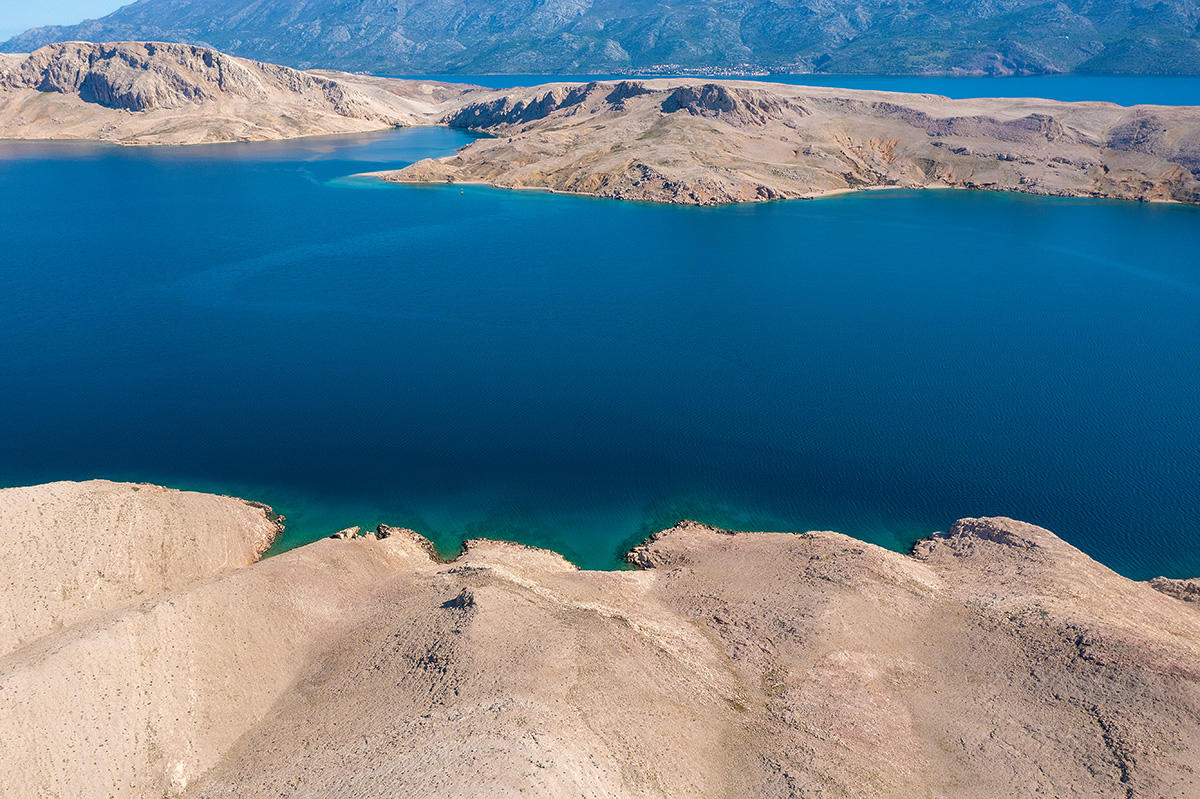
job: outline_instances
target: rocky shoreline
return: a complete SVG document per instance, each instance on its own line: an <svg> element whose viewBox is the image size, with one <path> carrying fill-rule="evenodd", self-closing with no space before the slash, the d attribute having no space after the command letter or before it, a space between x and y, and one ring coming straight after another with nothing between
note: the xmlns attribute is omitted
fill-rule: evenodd
<svg viewBox="0 0 1200 799"><path fill-rule="evenodd" d="M1200 612L1187 581L1135 582L1119 576L1041 528L1006 519L965 519L902 555L835 533L738 533L684 521L633 549L631 571L582 572L554 553L502 542L474 540L455 561L441 561L422 537L398 527L362 535L354 530L254 563L276 525L264 509L236 499L95 480L0 491L0 546L6 546L0 590L0 724L13 731L0 754L0 796L319 796L490 795L1009 797L1051 795L1192 797L1200 790Z"/></svg>

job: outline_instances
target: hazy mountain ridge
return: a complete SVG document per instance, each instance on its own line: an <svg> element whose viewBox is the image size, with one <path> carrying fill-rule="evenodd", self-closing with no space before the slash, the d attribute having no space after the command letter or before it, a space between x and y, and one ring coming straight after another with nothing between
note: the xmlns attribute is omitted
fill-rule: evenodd
<svg viewBox="0 0 1200 799"><path fill-rule="evenodd" d="M656 68L771 70L780 72L1026 74L1079 71L1121 74L1200 74L1200 3L1195 0L1070 0L1061 3L1024 0L742 0L688 0L668 6L646 2L619 4L606 0L488 0L469 4L462 0L261 0L249 3L244 0L141 0L102 18L71 26L34 29L4 42L0 49L25 52L54 41L170 40L201 44L241 56L306 68L318 66L383 73L583 72Z"/></svg>

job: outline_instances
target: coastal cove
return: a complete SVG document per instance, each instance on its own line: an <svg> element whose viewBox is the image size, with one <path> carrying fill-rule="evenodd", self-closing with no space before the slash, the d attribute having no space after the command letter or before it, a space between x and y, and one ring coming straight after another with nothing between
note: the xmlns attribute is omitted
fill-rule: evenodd
<svg viewBox="0 0 1200 799"><path fill-rule="evenodd" d="M136 150L81 143L0 143L0 241L7 265L0 273L0 394L5 397L0 485L102 476L230 493L269 503L289 518L283 547L295 546L349 525L403 524L452 552L465 537L501 537L555 549L584 567L611 568L632 544L684 517L735 529L833 529L898 550L963 516L1001 514L1041 524L1120 573L1136 578L1200 575L1200 418L1200 208L952 191L888 191L750 206L683 208L461 186L398 186L350 176L450 153L472 138L459 130L421 129L268 143Z"/></svg>

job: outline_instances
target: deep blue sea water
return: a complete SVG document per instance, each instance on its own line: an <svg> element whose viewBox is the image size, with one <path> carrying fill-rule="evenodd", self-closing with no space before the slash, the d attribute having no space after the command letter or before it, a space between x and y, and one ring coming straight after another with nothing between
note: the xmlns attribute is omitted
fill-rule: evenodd
<svg viewBox="0 0 1200 799"><path fill-rule="evenodd" d="M957 99L980 97L1036 97L1067 101L1102 101L1128 106L1140 104L1200 105L1200 76L1139 77L1074 75L994 77L932 77L910 76L822 75L805 74L797 75L731 76L731 79L856 89L935 94ZM462 75L406 76L472 84L493 88L537 85L550 82L584 82L592 80L604 81L664 77L659 75L644 76L609 74L587 74L583 75Z"/></svg>
<svg viewBox="0 0 1200 799"><path fill-rule="evenodd" d="M965 515L1004 514L1045 525L1120 572L1136 577L1200 575L1200 208L951 191L881 192L719 209L669 207L483 188L393 186L346 176L448 151L467 140L459 131L421 130L271 144L139 149L63 143L0 143L0 485L103 476L225 492L268 502L288 516L287 547L353 524L411 525L451 552L465 536L505 537L554 548L587 567L612 567L632 542L685 516L740 529L836 529L898 550Z"/></svg>

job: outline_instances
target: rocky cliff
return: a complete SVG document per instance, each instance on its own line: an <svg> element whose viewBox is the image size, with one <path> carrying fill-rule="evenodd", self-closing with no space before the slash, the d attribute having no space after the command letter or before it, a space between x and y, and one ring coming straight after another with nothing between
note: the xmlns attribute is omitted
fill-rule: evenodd
<svg viewBox="0 0 1200 799"><path fill-rule="evenodd" d="M817 196L851 189L944 187L1015 191L1039 194L1200 203L1200 107L1124 107L1102 102L1072 103L1030 99L951 100L943 97L730 81L710 82L674 80L541 86L474 96L442 119L445 124L489 132L495 137L477 140L452 157L422 162L384 176L387 180L482 182L509 188L537 188L615 198L701 205Z"/></svg>
<svg viewBox="0 0 1200 799"><path fill-rule="evenodd" d="M835 533L734 533L683 522L632 551L633 571L581 572L552 552L477 540L453 563L432 558L427 542L404 529L325 540L263 561L125 600L29 638L0 659L0 725L14 731L0 751L0 796L396 796L420 795L569 796L1195 797L1200 791L1200 613L1196 605L1115 574L1045 530L1006 519L970 519L900 555ZM78 547L125 539L158 554L161 495L145 487L95 484L25 489L57 496L37 522L28 493L0 492L0 519L31 547L64 520L88 519L97 497L124 510L124 525L81 525ZM36 586L55 575L30 559L4 563L4 580ZM210 536L204 514L173 528L173 535ZM245 513L245 537L257 541L267 518ZM239 515L247 506L213 497L211 506Z"/></svg>
<svg viewBox="0 0 1200 799"><path fill-rule="evenodd" d="M0 138L78 138L132 143L185 144L215 141L276 139L310 135L376 130L422 123L445 112L442 104L467 90L433 82L382 81L337 73L313 73L236 58L203 47L149 42L98 44L76 42L46 46L27 56L5 56L0 62Z"/></svg>

